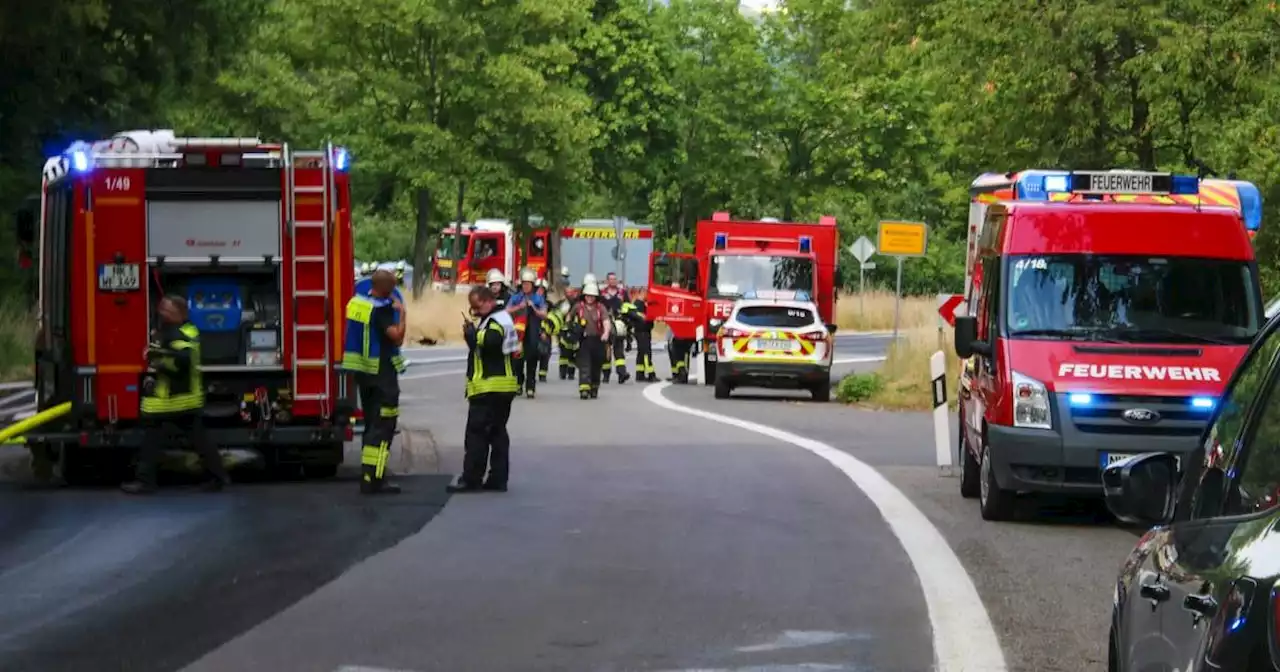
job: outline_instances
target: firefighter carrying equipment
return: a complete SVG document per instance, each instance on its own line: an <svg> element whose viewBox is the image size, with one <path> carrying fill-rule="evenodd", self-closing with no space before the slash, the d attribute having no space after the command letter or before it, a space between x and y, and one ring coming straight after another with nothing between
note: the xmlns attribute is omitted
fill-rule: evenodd
<svg viewBox="0 0 1280 672"><path fill-rule="evenodd" d="M161 332L162 343L153 343L148 350L148 362L154 373L154 378L144 388L140 409L143 414L164 414L198 410L204 408L205 398L201 369L199 331L192 323L186 323L178 327L166 327Z"/></svg>
<svg viewBox="0 0 1280 672"><path fill-rule="evenodd" d="M486 276L486 284L491 285L497 283L505 285L506 283L506 279L503 273L497 269L491 269Z"/></svg>
<svg viewBox="0 0 1280 672"><path fill-rule="evenodd" d="M536 272L531 269L526 267L520 272L520 282L525 282L536 283L538 280Z"/></svg>
<svg viewBox="0 0 1280 672"><path fill-rule="evenodd" d="M471 353L468 363L466 393L468 399L482 394L501 393L517 394L519 388L513 365L513 356L519 349L519 343L514 323L505 311L497 309L482 319L473 332L469 331L467 340Z"/></svg>

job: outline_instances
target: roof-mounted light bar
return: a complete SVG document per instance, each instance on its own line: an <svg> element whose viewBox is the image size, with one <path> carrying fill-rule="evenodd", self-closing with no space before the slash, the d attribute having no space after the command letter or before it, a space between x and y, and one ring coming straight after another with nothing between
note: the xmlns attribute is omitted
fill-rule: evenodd
<svg viewBox="0 0 1280 672"><path fill-rule="evenodd" d="M1029 170L1018 174L1015 183L1018 200L1049 200L1054 193L1061 193L1092 196L1121 195L1198 195L1200 186L1198 177L1191 175L1177 175L1169 173L1121 170L1101 171L1065 171Z"/></svg>

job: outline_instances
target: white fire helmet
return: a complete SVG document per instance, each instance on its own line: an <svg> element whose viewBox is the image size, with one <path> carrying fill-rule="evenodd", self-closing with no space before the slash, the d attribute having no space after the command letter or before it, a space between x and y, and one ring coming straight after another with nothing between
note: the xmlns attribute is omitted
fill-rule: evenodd
<svg viewBox="0 0 1280 672"><path fill-rule="evenodd" d="M521 271L520 278L520 282L535 282L538 280L536 272L530 268L526 268Z"/></svg>
<svg viewBox="0 0 1280 672"><path fill-rule="evenodd" d="M544 289L548 288L548 284L545 279L539 278L535 283L535 287Z"/></svg>
<svg viewBox="0 0 1280 672"><path fill-rule="evenodd" d="M586 273L583 278L583 283L584 289L587 285L594 284L598 284L596 276L592 273Z"/></svg>
<svg viewBox="0 0 1280 672"><path fill-rule="evenodd" d="M506 279L503 273L497 269L491 269L486 276L486 284L490 284L499 283L504 284L506 283Z"/></svg>
<svg viewBox="0 0 1280 672"><path fill-rule="evenodd" d="M592 296L599 297L600 293L598 285L594 282L584 284L583 292L582 292L584 296Z"/></svg>
<svg viewBox="0 0 1280 672"><path fill-rule="evenodd" d="M566 278L570 277L570 270L568 266L561 266L560 273L561 277Z"/></svg>

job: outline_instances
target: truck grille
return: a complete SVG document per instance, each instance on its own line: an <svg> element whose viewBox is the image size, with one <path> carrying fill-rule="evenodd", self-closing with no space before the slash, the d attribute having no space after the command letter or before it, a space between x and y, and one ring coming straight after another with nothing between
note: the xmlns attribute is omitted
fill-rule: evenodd
<svg viewBox="0 0 1280 672"><path fill-rule="evenodd" d="M1194 437L1200 435L1212 413L1206 409L1194 409L1191 404L1191 397L1175 397L1091 394L1090 404L1083 406L1075 406L1068 401L1066 407L1075 426L1079 431L1089 433L1122 434L1146 436L1159 436ZM1159 414L1159 419L1153 422L1137 423L1124 419L1123 414L1130 409L1145 409Z"/></svg>

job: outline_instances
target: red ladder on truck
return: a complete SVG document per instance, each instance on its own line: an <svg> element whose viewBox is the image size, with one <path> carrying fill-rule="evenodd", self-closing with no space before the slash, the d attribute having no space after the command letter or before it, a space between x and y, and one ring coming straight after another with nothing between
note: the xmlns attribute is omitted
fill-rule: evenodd
<svg viewBox="0 0 1280 672"><path fill-rule="evenodd" d="M333 148L327 145L324 150L290 152L289 147L284 147L291 246L290 265L293 317L291 366L295 407L299 413L315 408L326 417L332 409L331 381L336 360L331 346L332 312L330 308L330 279L336 269L330 265L330 227L334 210Z"/></svg>

